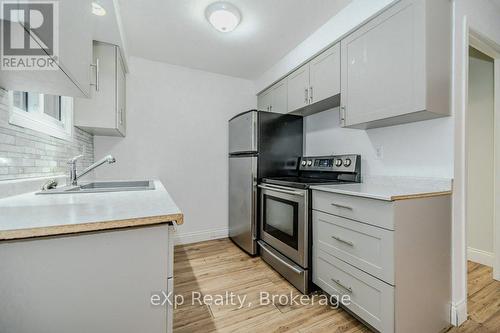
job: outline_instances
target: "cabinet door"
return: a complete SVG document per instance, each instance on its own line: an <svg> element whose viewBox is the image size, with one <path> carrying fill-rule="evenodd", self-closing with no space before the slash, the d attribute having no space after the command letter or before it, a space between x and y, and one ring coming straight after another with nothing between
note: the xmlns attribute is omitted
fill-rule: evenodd
<svg viewBox="0 0 500 333"><path fill-rule="evenodd" d="M117 47L115 48L116 56L116 86L117 94L116 92L117 106L117 115L116 119L117 127L118 131L124 136L126 135L126 79L125 70L122 58L120 53Z"/></svg>
<svg viewBox="0 0 500 333"><path fill-rule="evenodd" d="M271 101L272 97L271 96L271 89L269 89L265 91L258 95L258 110L263 111L270 111Z"/></svg>
<svg viewBox="0 0 500 333"><path fill-rule="evenodd" d="M68 0L60 0L58 4L58 13L59 27L56 31L59 44L59 53L57 59L52 55L52 59L56 62L55 70L0 70L0 86L5 89L77 97L88 97L90 88L90 66L92 62L92 50L91 21L91 0L85 0L74 1ZM25 45L49 45L47 36L30 34L26 34L26 32L19 23L9 23L7 13L5 22L0 16L0 25L9 24L11 28L11 41L18 43L23 40Z"/></svg>
<svg viewBox="0 0 500 333"><path fill-rule="evenodd" d="M288 100L288 113L299 109L309 104L309 64L306 64L298 69L294 72L288 76L287 80Z"/></svg>
<svg viewBox="0 0 500 333"><path fill-rule="evenodd" d="M271 107L269 111L279 113L287 113L287 92L288 94L287 87L287 80L285 79L275 84L271 89Z"/></svg>
<svg viewBox="0 0 500 333"><path fill-rule="evenodd" d="M341 104L345 113L344 125L349 126L392 117L425 109L425 63L425 40L423 24L424 19L423 12L424 1L401 1L350 35L341 42L342 84Z"/></svg>
<svg viewBox="0 0 500 333"><path fill-rule="evenodd" d="M340 43L338 43L312 60L310 63L310 90L309 94L310 102L314 103L339 94L340 92Z"/></svg>
<svg viewBox="0 0 500 333"><path fill-rule="evenodd" d="M74 121L76 126L81 128L96 135L113 136L125 136L126 122L126 92L125 71L119 48L111 44L100 42L94 42L94 62L99 64L98 74L94 71L96 85L90 90L90 99L76 98L74 101Z"/></svg>

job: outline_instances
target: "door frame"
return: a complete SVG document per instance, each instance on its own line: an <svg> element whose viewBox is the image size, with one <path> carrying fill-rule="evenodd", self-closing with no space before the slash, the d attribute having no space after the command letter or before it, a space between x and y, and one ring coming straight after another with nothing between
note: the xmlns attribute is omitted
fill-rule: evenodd
<svg viewBox="0 0 500 333"><path fill-rule="evenodd" d="M471 28L469 28L469 45L490 57L494 59L494 150L494 173L493 177L494 187L493 228L493 242L494 246L493 251L494 256L493 271L493 278L500 281L500 188L500 100L500 66L500 46L496 44ZM465 182L466 192L466 196L468 196L468 184L469 178L468 169L468 163L466 160ZM469 134L469 126L468 121L465 122L466 130L466 139L468 142ZM467 143L465 158L468 159L469 153L469 148ZM469 83L467 79L467 97L468 95ZM469 110L467 109L466 119L468 119ZM466 215L466 225L469 223ZM466 72L469 73L469 67Z"/></svg>

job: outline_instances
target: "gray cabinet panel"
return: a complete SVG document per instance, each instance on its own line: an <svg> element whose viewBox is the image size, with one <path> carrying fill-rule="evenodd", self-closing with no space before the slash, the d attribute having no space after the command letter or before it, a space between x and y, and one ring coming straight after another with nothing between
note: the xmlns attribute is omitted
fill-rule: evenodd
<svg viewBox="0 0 500 333"><path fill-rule="evenodd" d="M296 110L304 107L309 104L309 64L306 64L298 69L294 72L288 76L287 80L288 90L288 112L292 112Z"/></svg>
<svg viewBox="0 0 500 333"><path fill-rule="evenodd" d="M32 333L60 333L117 332L128 333L144 332L165 333L167 329L167 308L163 306L152 306L151 301L152 294L168 290L168 268L167 261L169 249L168 224L164 224L157 226L81 234L71 236L49 237L0 243L0 294L2 298L0 305L1 332Z"/></svg>
<svg viewBox="0 0 500 333"><path fill-rule="evenodd" d="M258 110L261 111L270 111L271 101L272 98L271 93L271 89L269 89L265 91L258 95Z"/></svg>
<svg viewBox="0 0 500 333"><path fill-rule="evenodd" d="M449 115L449 105L451 70L451 6L448 0L403 0L369 22L341 41L341 73L342 89L341 100L344 126L364 128L379 127ZM434 33L430 28L438 20L441 24ZM433 93L436 88L439 94Z"/></svg>
<svg viewBox="0 0 500 333"><path fill-rule="evenodd" d="M287 87L287 80L285 79L275 84L271 89L271 107L269 111L279 113L287 113L287 92L288 94Z"/></svg>
<svg viewBox="0 0 500 333"><path fill-rule="evenodd" d="M93 72L95 84L91 90L89 99L76 98L74 101L74 116L75 126L79 127L96 135L125 136L126 122L126 76L122 58L118 46L106 43L94 41L94 63L99 63L98 70L95 68Z"/></svg>
<svg viewBox="0 0 500 333"><path fill-rule="evenodd" d="M340 44L338 43L315 58L310 63L310 88L309 95L310 103L315 103L336 95L340 94L340 90L341 86L340 81Z"/></svg>
<svg viewBox="0 0 500 333"><path fill-rule="evenodd" d="M9 90L36 92L47 94L77 97L88 97L90 88L90 66L92 62L92 29L90 29L92 21L91 4L90 0L73 1L69 0L58 1L59 18L58 39L59 51L58 58L53 58L56 64L57 70L0 70L0 87ZM24 40L25 31L20 24L12 23L11 36L16 36L12 39ZM35 38L31 37L30 43L41 44L37 41L45 42L42 35ZM10 24L0 18L0 24Z"/></svg>

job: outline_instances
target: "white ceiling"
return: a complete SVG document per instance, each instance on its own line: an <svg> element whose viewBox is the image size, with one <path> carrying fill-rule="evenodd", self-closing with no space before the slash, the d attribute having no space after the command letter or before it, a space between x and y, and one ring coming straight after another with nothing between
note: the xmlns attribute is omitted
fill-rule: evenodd
<svg viewBox="0 0 500 333"><path fill-rule="evenodd" d="M242 21L235 31L225 34L217 31L211 27L205 18L204 13L206 6L217 0L119 0L120 11L129 55L248 79L257 78L302 41L353 0L229 0L242 12Z"/></svg>

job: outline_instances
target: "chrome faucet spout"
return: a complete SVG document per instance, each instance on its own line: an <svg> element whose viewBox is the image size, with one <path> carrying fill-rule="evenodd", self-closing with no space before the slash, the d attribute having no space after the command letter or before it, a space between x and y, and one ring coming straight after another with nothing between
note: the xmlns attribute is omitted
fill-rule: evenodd
<svg viewBox="0 0 500 333"><path fill-rule="evenodd" d="M85 169L79 174L77 176L76 167L76 161L80 158L82 157L82 154L71 159L68 163L70 167L69 173L70 177L69 181L70 181L71 185L76 186L78 185L78 179L79 179L100 166L107 163L111 164L116 162L116 160L113 156L109 155L96 162Z"/></svg>

